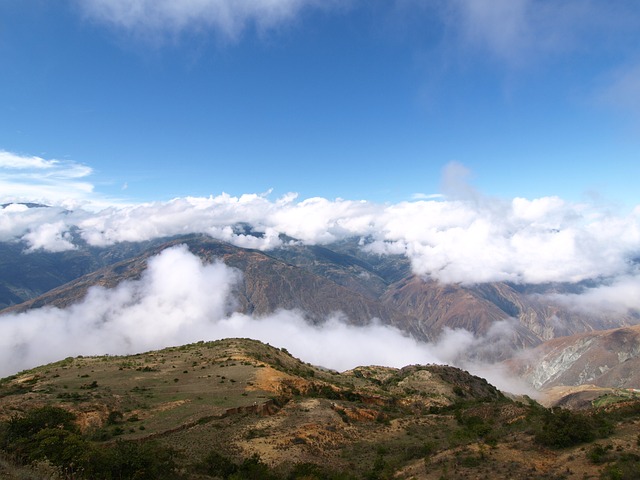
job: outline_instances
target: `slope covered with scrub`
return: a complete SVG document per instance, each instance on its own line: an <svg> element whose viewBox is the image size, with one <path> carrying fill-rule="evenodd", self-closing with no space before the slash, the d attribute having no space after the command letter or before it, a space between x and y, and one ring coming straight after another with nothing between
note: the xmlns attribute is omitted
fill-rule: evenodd
<svg viewBox="0 0 640 480"><path fill-rule="evenodd" d="M638 407L633 400L607 414L546 410L530 399L510 399L482 379L450 366L416 365L400 369L366 366L340 373L305 364L283 350L249 339L229 339L212 342L203 342L130 356L75 357L20 373L0 381L0 427L5 477L12 478L6 462L32 464L30 472L42 471L43 466L80 478L527 478L595 478L624 461L636 468ZM603 451L598 464L592 460L595 440Z"/></svg>

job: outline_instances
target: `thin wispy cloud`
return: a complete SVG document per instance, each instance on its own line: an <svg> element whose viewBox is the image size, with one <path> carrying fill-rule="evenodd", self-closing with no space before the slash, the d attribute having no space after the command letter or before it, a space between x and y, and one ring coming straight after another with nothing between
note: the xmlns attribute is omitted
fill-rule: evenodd
<svg viewBox="0 0 640 480"><path fill-rule="evenodd" d="M406 12L411 12L418 18L425 14L438 19L450 32L446 37L447 41L454 41L464 48L481 49L495 57L513 64L525 63L534 55L578 49L582 38L600 27L606 28L613 19L619 23L619 10L597 2L576 0L561 2L522 0L497 0L486 2L467 0L425 3L412 1L396 0L392 4ZM162 36L171 36L185 32L200 33L214 32L226 40L237 40L247 29L255 29L260 33L293 23L307 11L342 11L351 7L367 7L367 2L355 0L340 1L335 0L86 0L76 2L79 9L87 18L134 34Z"/></svg>
<svg viewBox="0 0 640 480"><path fill-rule="evenodd" d="M637 27L640 14L630 1L622 0L604 4L600 2L575 0L561 2L528 0L497 0L491 1L455 0L438 4L437 11L450 32L449 38L464 49L476 52L480 51L510 66L519 67L538 62L546 58L573 52L584 52L586 46L598 42L596 49L607 49L614 43L625 40L623 32ZM604 33L606 37L601 41L597 40ZM618 30L612 32L612 25Z"/></svg>
<svg viewBox="0 0 640 480"><path fill-rule="evenodd" d="M155 39L165 36L176 36L186 31L216 34L225 40L237 40L246 29L254 29L262 33L291 22L306 9L324 9L339 6L341 2L317 0L271 0L267 1L241 0L88 0L77 3L86 16L95 20L135 34L150 35Z"/></svg>
<svg viewBox="0 0 640 480"><path fill-rule="evenodd" d="M74 161L50 159L34 156L21 155L14 153L0 150L0 190L4 202L38 202L46 204L87 200L93 198L94 185L86 180L92 173L92 168Z"/></svg>
<svg viewBox="0 0 640 480"><path fill-rule="evenodd" d="M23 155L8 151L0 150L0 203L37 203L48 206L55 206L70 210L76 210L81 208L91 211L102 210L109 206L131 204L122 199L101 194L96 190L94 170L90 166L71 160L50 159L37 156ZM0 237L3 229L0 226Z"/></svg>

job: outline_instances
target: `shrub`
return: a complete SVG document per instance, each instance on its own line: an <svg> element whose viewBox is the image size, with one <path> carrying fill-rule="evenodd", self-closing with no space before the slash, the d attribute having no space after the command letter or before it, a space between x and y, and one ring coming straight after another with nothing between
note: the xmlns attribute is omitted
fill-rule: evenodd
<svg viewBox="0 0 640 480"><path fill-rule="evenodd" d="M227 478L238 470L238 466L227 457L216 451L211 451L197 466L198 471L205 474L218 477L225 479Z"/></svg>
<svg viewBox="0 0 640 480"><path fill-rule="evenodd" d="M601 478L605 480L635 480L640 478L640 456L633 454L623 454L616 462L606 467L602 473Z"/></svg>
<svg viewBox="0 0 640 480"><path fill-rule="evenodd" d="M45 459L58 466L70 469L72 465L82 465L92 450L90 443L78 434L78 430L74 422L76 416L62 408L48 406L32 410L21 417L14 417L4 424L0 438L0 445L7 451L17 456L22 462L27 463Z"/></svg>
<svg viewBox="0 0 640 480"><path fill-rule="evenodd" d="M543 420L541 428L536 433L535 438L536 442L542 445L553 448L564 448L591 441L608 436L612 430L612 425L599 415L590 415L578 412L574 412L560 408L554 408L543 413Z"/></svg>

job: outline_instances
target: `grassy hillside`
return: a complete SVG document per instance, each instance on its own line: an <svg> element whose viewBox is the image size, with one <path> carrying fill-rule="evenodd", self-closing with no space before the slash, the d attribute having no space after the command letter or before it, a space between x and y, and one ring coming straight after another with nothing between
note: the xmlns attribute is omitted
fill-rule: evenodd
<svg viewBox="0 0 640 480"><path fill-rule="evenodd" d="M545 409L529 399L511 400L482 379L452 367L429 365L397 369L368 366L341 373L311 366L292 357L285 351L249 339L230 339L213 342L204 342L131 356L76 357L24 372L0 381L0 444L4 451L0 464L1 478L50 478L53 470L69 478L349 478L357 479L396 478L436 479L443 478L635 478L614 475L638 468L638 405L632 401L602 414ZM36 465L21 470L19 464Z"/></svg>

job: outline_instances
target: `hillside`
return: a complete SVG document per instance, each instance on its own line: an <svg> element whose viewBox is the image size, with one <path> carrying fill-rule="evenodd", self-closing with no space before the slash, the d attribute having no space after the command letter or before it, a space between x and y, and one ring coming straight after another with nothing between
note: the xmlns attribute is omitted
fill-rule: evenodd
<svg viewBox="0 0 640 480"><path fill-rule="evenodd" d="M140 255L155 245L166 242L166 238L162 241L134 242L123 242L106 248L89 247L78 238L74 240L80 244L76 249L59 252L50 252L41 250L27 251L25 244L18 242L0 242L0 309L10 307L32 299L85 275L117 262Z"/></svg>
<svg viewBox="0 0 640 480"><path fill-rule="evenodd" d="M82 458L100 459L104 468L125 469L121 460L135 453L138 463L158 477L140 474L139 478L402 478L409 479L466 478L596 478L600 471L619 464L623 454L640 454L636 442L639 408L626 409L623 422L612 430L596 416L570 413L555 416L528 399L510 400L482 379L452 367L431 365L409 366L401 369L367 366L340 373L304 364L283 350L249 339L231 339L180 346L131 356L77 357L29 370L0 381L0 446L10 433L15 436L45 414L60 419L22 440L3 444L15 458L36 459L45 450L57 463L71 469L68 458L46 441L54 435L60 447L82 446ZM596 447L583 447L604 435L615 450L603 462L595 463L590 452ZM7 479L20 469L3 457L0 471ZM562 440L562 432L576 430L575 425L585 429L584 434ZM165 465L162 475L153 465ZM63 408L62 413L42 408Z"/></svg>
<svg viewBox="0 0 640 480"><path fill-rule="evenodd" d="M539 389L560 386L575 386L585 384L590 384L601 387L630 388L640 388L640 325L622 328L584 333L555 339L548 341L519 358L512 361L511 368L520 376Z"/></svg>

